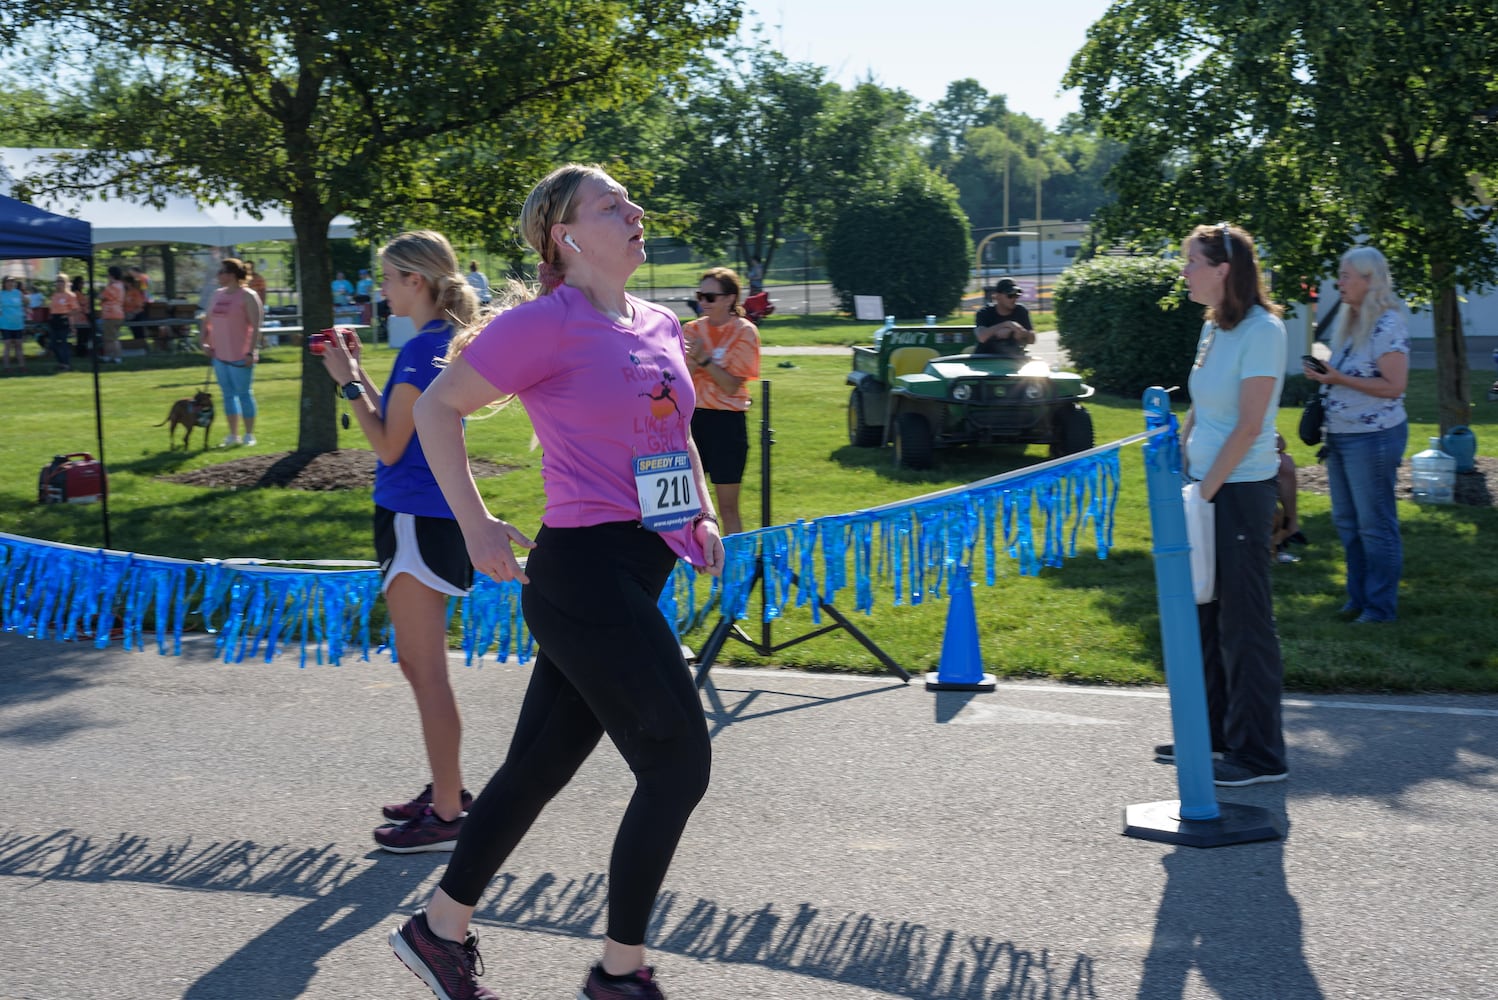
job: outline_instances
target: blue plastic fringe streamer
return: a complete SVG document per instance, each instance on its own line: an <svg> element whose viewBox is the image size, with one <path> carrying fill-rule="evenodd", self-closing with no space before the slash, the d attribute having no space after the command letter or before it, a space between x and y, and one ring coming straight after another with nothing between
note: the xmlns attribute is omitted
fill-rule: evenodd
<svg viewBox="0 0 1498 1000"><path fill-rule="evenodd" d="M813 620L820 623L820 603L833 603L852 583L854 607L869 615L875 608L874 578L891 580L893 604L919 604L948 595L956 567L984 565L984 582L996 583L1001 553L1028 576L1076 555L1082 530L1090 523L1098 558L1105 559L1112 544L1120 478L1118 443L1070 459L886 506L761 529L726 538L724 572L700 599L701 574L679 562L660 599L661 611L679 635L712 611L739 621L749 616L750 582L761 567L766 621L780 617L788 606L811 605ZM226 662L274 658L291 648L302 663L339 664L350 654L368 660L373 642L371 617L380 596L380 574L368 563L340 563L336 569L267 562L168 559L60 544L0 533L0 631L70 642L90 640L101 649L117 637L125 649L142 649L149 629L160 653L180 654L183 634L190 624L214 635L218 653ZM489 654L528 662L535 649L520 612L520 585L479 578L469 595L448 605L460 619L462 648L469 665ZM1161 434L1145 447L1164 447L1174 436ZM381 635L381 649L391 643L388 626Z"/></svg>

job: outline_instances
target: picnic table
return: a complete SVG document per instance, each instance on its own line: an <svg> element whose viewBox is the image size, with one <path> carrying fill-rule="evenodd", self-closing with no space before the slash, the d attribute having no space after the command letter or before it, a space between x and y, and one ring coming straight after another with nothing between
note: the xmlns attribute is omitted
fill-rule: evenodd
<svg viewBox="0 0 1498 1000"><path fill-rule="evenodd" d="M195 352L199 350L197 339L192 329L200 323L197 318L166 317L126 321L121 324L122 329L146 330L154 328L164 328L167 332L163 334L158 332L154 337L159 347L182 352Z"/></svg>

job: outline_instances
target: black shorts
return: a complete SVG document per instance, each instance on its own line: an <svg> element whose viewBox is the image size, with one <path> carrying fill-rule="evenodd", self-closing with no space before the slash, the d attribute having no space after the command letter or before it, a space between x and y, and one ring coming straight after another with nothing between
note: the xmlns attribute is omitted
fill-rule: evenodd
<svg viewBox="0 0 1498 1000"><path fill-rule="evenodd" d="M18 341L24 338L24 329L18 329L16 330L0 330L0 339L8 341Z"/></svg>
<svg viewBox="0 0 1498 1000"><path fill-rule="evenodd" d="M715 485L736 485L742 482L748 452L747 413L740 411L697 408L694 412L691 429L693 439L699 452L707 478Z"/></svg>
<svg viewBox="0 0 1498 1000"><path fill-rule="evenodd" d="M430 589L453 596L464 596L473 584L473 570L460 529L454 519L398 513L376 505L374 517L374 536L376 555L383 575L382 592L387 591L392 580L401 573L408 573Z"/></svg>

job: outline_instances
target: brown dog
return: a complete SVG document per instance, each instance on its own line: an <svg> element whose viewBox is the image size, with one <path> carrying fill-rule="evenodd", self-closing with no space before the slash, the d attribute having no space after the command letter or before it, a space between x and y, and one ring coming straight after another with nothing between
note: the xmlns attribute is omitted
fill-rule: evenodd
<svg viewBox="0 0 1498 1000"><path fill-rule="evenodd" d="M192 431L196 427L202 427L203 448L208 447L209 433L214 417L214 407L211 395L205 391L199 391L190 399L186 398L178 399L172 404L167 418L156 426L169 425L169 450L175 447L174 434L177 426L182 426L185 430L182 446L186 451Z"/></svg>

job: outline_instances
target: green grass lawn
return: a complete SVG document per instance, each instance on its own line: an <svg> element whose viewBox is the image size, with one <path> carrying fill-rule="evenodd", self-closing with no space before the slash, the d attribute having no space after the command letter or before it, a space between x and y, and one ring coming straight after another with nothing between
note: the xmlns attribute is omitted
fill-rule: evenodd
<svg viewBox="0 0 1498 1000"><path fill-rule="evenodd" d="M1352 627L1337 621L1343 565L1324 496L1301 494L1301 520L1312 541L1300 563L1275 567L1276 598L1289 685L1302 690L1415 690L1498 691L1498 625L1490 612L1498 571L1485 557L1498 528L1498 510L1400 504L1407 553L1400 623L1386 627ZM167 451L163 420L172 401L201 387L206 364L199 356L135 359L101 374L113 548L182 558L372 558L368 488L322 493L264 489L222 491L170 483L160 477L244 456L245 450ZM1125 447L1114 550L1102 561L1088 543L1066 566L1027 578L1005 561L997 586L974 589L985 668L999 674L1106 683L1159 682L1161 658L1141 449ZM943 451L936 469L920 473L893 469L888 452L849 447L844 426L846 357L768 357L762 372L772 385L774 523L844 513L974 481L1045 458L1043 447ZM0 531L90 546L103 544L98 506L35 504L37 471L57 453L95 450L92 377L80 373L0 377L5 430L0 445ZM479 483L494 512L534 532L541 507L540 453L529 449L531 429L521 406L468 424L469 452L516 470ZM871 637L912 673L937 668L948 603L893 608L888 581L882 581L873 617L854 616ZM300 349L269 349L256 379L258 452L287 452L295 446ZM851 637L837 631L780 652L775 664L877 672L878 666ZM766 324L766 341L805 336L791 343L862 342L871 324L790 318ZM1139 400L1100 396L1090 402L1099 442L1121 439L1144 429ZM1434 430L1433 373L1415 372L1410 391L1412 454ZM754 422L752 453L744 487L746 526L759 527L759 436ZM1498 407L1478 403L1473 425L1482 455L1496 453ZM772 629L778 642L811 630L810 611L792 608ZM395 352L372 348L368 368L383 378ZM733 663L761 663L746 647L730 642L722 657ZM1292 442L1299 410L1281 410L1279 425ZM348 448L365 447L357 430L340 432ZM1314 461L1311 448L1292 447L1297 462ZM1473 398L1482 400L1486 381L1474 374ZM227 431L220 413L213 441ZM687 638L700 647L706 627ZM851 590L839 603L851 609Z"/></svg>

